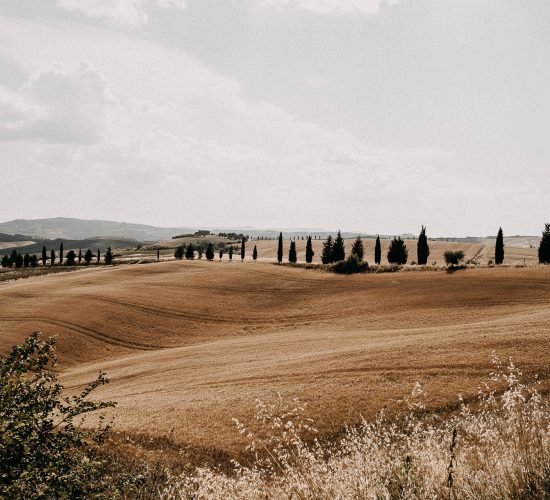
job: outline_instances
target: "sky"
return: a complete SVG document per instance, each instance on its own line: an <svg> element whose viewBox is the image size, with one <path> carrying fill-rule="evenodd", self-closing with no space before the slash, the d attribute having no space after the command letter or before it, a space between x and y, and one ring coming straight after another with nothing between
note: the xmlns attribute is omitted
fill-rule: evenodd
<svg viewBox="0 0 550 500"><path fill-rule="evenodd" d="M386 234L416 233L426 224L429 236L495 235L500 225L506 234L539 234L550 215L550 4L548 0L165 0L0 0L0 219L58 217L117 220L162 226L287 228L311 227Z"/></svg>

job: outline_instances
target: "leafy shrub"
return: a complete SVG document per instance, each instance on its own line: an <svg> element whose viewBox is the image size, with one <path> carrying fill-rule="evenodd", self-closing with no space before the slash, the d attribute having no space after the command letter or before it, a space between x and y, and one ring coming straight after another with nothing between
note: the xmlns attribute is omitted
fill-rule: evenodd
<svg viewBox="0 0 550 500"><path fill-rule="evenodd" d="M390 244L389 249L387 255L388 262L392 264L406 264L408 257L408 251L404 242L401 237L394 237Z"/></svg>
<svg viewBox="0 0 550 500"><path fill-rule="evenodd" d="M462 250L454 251L450 251L450 250L444 252L444 259L446 264L451 266L455 266L459 264L464 258L464 253Z"/></svg>
<svg viewBox="0 0 550 500"><path fill-rule="evenodd" d="M107 429L102 423L96 431L83 432L75 424L75 418L94 411L115 406L112 402L94 402L86 399L93 390L107 382L105 374L99 373L98 378L86 386L80 395L66 398L62 394L63 388L52 369L55 365L54 339L50 338L44 342L40 340L40 332L35 332L21 344L14 347L6 357L0 357L0 498L81 498L100 494L109 488L108 484L101 480L101 463L94 454L92 445L101 441Z"/></svg>
<svg viewBox="0 0 550 500"><path fill-rule="evenodd" d="M369 267L368 262L360 261L356 255L352 253L349 257L344 260L340 261L336 263L331 267L332 271L339 274L343 274L364 273L369 271Z"/></svg>

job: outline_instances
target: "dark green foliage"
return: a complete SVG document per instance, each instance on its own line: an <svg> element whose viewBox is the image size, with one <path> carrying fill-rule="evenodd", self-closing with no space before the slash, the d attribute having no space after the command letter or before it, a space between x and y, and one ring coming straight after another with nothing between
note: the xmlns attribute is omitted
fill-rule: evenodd
<svg viewBox="0 0 550 500"><path fill-rule="evenodd" d="M23 264L25 268L28 268L30 265L30 256L27 252L24 256L23 260Z"/></svg>
<svg viewBox="0 0 550 500"><path fill-rule="evenodd" d="M185 258L188 260L192 260L194 259L195 249L192 243L189 243L189 244L186 249L185 254Z"/></svg>
<svg viewBox="0 0 550 500"><path fill-rule="evenodd" d="M330 234L327 238L327 240L323 243L323 247L321 256L321 260L323 264L327 264L333 262L332 258L333 256L333 244L332 237Z"/></svg>
<svg viewBox="0 0 550 500"><path fill-rule="evenodd" d="M337 262L332 266L331 270L336 273L341 274L346 274L361 273L368 272L369 268L368 263L361 261L353 252L348 258L342 261Z"/></svg>
<svg viewBox="0 0 550 500"><path fill-rule="evenodd" d="M22 255L18 253L16 253L15 260L15 266L16 268L20 268L23 267L24 261L24 259Z"/></svg>
<svg viewBox="0 0 550 500"><path fill-rule="evenodd" d="M106 265L111 265L113 262L113 254L110 246L109 246L104 256L104 261Z"/></svg>
<svg viewBox="0 0 550 500"><path fill-rule="evenodd" d="M11 266L11 264L10 259L8 255L3 255L1 262L1 266L4 268L12 267Z"/></svg>
<svg viewBox="0 0 550 500"><path fill-rule="evenodd" d="M333 244L332 253L332 258L331 262L336 262L341 261L345 259L345 244L343 239L339 230Z"/></svg>
<svg viewBox="0 0 550 500"><path fill-rule="evenodd" d="M44 266L46 265L47 257L47 251L45 246L43 246L42 251L41 258L43 267Z"/></svg>
<svg viewBox="0 0 550 500"><path fill-rule="evenodd" d="M60 249L59 262L61 266L63 263L63 256L64 258L63 251L63 243L60 243Z"/></svg>
<svg viewBox="0 0 550 500"><path fill-rule="evenodd" d="M202 246L200 244L197 248L198 260L202 259L202 258L204 251Z"/></svg>
<svg viewBox="0 0 550 500"><path fill-rule="evenodd" d="M356 257L359 262L363 261L364 255L364 248L362 240L360 236L358 236L352 247L351 253L356 256Z"/></svg>
<svg viewBox="0 0 550 500"><path fill-rule="evenodd" d="M503 263L504 259L504 246L503 233L502 228L499 228L499 229L496 240L495 247L495 264L499 265Z"/></svg>
<svg viewBox="0 0 550 500"><path fill-rule="evenodd" d="M78 258L78 263L80 264L82 260L82 253L81 249L79 249Z"/></svg>
<svg viewBox="0 0 550 500"><path fill-rule="evenodd" d="M277 257L278 263L281 263L283 258L283 241L282 232L280 232L278 243Z"/></svg>
<svg viewBox="0 0 550 500"><path fill-rule="evenodd" d="M30 258L30 262L31 268L35 269L38 263L38 259L36 255L32 255Z"/></svg>
<svg viewBox="0 0 550 500"><path fill-rule="evenodd" d="M425 226L422 226L420 235L419 236L417 244L417 261L419 265L425 265L427 264L430 253L427 236L426 235L426 230Z"/></svg>
<svg viewBox="0 0 550 500"><path fill-rule="evenodd" d="M243 235L241 242L241 248L240 253L241 257L241 261L243 261L245 257L245 243L246 241L244 236Z"/></svg>
<svg viewBox="0 0 550 500"><path fill-rule="evenodd" d="M157 261L160 260L160 249L157 249Z"/></svg>
<svg viewBox="0 0 550 500"><path fill-rule="evenodd" d="M292 241L290 244L289 254L288 258L289 262L294 263L298 262L297 261L297 258L296 245L295 241Z"/></svg>
<svg viewBox="0 0 550 500"><path fill-rule="evenodd" d="M99 265L100 263L101 256L99 248L97 251L97 255L96 258L97 256L96 264Z"/></svg>
<svg viewBox="0 0 550 500"><path fill-rule="evenodd" d="M257 247L255 244L253 251L253 255L252 253L253 260L257 260L258 256Z"/></svg>
<svg viewBox="0 0 550 500"><path fill-rule="evenodd" d="M181 245L176 248L174 253L174 257L179 260L183 259L183 258L185 254L185 246L183 245Z"/></svg>
<svg viewBox="0 0 550 500"><path fill-rule="evenodd" d="M56 360L54 349L54 339L40 341L40 333L35 332L21 344L15 347L4 357L0 357L0 498L20 499L95 498L110 487L109 481L102 480L100 473L101 463L94 454L92 444L101 442L107 429L100 425L99 430L86 433L78 429L76 419L84 414L115 406L112 402L99 403L87 400L92 391L107 382L106 374L100 373L97 379L86 386L80 395L68 397L62 396L63 388L53 370Z"/></svg>
<svg viewBox="0 0 550 500"><path fill-rule="evenodd" d="M12 251L10 254L9 261L10 259L10 266L16 264L16 262L18 254L16 250L12 250Z"/></svg>
<svg viewBox="0 0 550 500"><path fill-rule="evenodd" d="M444 259L446 264L451 266L455 266L459 264L464 258L464 253L461 249L457 251L445 251L444 254Z"/></svg>
<svg viewBox="0 0 550 500"><path fill-rule="evenodd" d="M408 251L406 247L405 242L399 237L394 237L390 244L388 252L387 257L389 263L401 265L406 264L408 257Z"/></svg>
<svg viewBox="0 0 550 500"><path fill-rule="evenodd" d="M89 248L85 253L84 258L85 264L88 265L89 265L93 258L93 254L91 250Z"/></svg>
<svg viewBox="0 0 550 500"><path fill-rule="evenodd" d="M550 223L546 223L544 231L542 232L542 236L539 247L538 251L539 263L550 264Z"/></svg>
<svg viewBox="0 0 550 500"><path fill-rule="evenodd" d="M50 264L52 267L55 263L56 257L55 251L52 249L50 253Z"/></svg>
<svg viewBox="0 0 550 500"><path fill-rule="evenodd" d="M375 264L380 265L381 263L381 244L379 236L378 235L376 240L375 247Z"/></svg>
<svg viewBox="0 0 550 500"><path fill-rule="evenodd" d="M65 265L66 264L68 266L73 266L75 263L76 257L77 257L75 252L72 250L71 250L67 253Z"/></svg>
<svg viewBox="0 0 550 500"><path fill-rule="evenodd" d="M232 260L233 254L233 247L234 246L230 245L228 254L229 256L229 260Z"/></svg>
<svg viewBox="0 0 550 500"><path fill-rule="evenodd" d="M207 247L205 254L207 260L211 261L213 260L215 255L214 252L214 248L212 243L210 242Z"/></svg>
<svg viewBox="0 0 550 500"><path fill-rule="evenodd" d="M219 258L221 262L222 259L224 254L224 250L223 247L220 247L219 250Z"/></svg>
<svg viewBox="0 0 550 500"><path fill-rule="evenodd" d="M306 244L306 253L305 257L307 263L311 263L313 260L314 254L315 256L312 246L312 241L311 236L308 236L308 238Z"/></svg>

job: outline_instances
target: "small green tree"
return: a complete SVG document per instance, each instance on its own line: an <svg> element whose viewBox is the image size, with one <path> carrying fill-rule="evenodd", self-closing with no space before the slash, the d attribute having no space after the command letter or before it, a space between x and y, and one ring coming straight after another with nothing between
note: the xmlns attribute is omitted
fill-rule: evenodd
<svg viewBox="0 0 550 500"><path fill-rule="evenodd" d="M61 241L60 246L59 263L61 265L63 265L63 256L64 258L63 251L63 244Z"/></svg>
<svg viewBox="0 0 550 500"><path fill-rule="evenodd" d="M23 260L23 264L25 268L28 268L30 265L30 255L27 253L25 253Z"/></svg>
<svg viewBox="0 0 550 500"><path fill-rule="evenodd" d="M76 257L77 257L75 252L72 250L71 250L67 253L66 258L66 262L64 263L68 266L73 266L75 263Z"/></svg>
<svg viewBox="0 0 550 500"><path fill-rule="evenodd" d="M232 260L233 254L233 247L234 246L230 245L228 254L229 258L229 260Z"/></svg>
<svg viewBox="0 0 550 500"><path fill-rule="evenodd" d="M24 260L23 256L19 253L17 253L15 259L15 266L16 268L20 268L23 267L24 261Z"/></svg>
<svg viewBox="0 0 550 500"><path fill-rule="evenodd" d="M185 254L185 249L184 245L180 245L175 249L174 256L175 258L179 260L183 259L183 258Z"/></svg>
<svg viewBox="0 0 550 500"><path fill-rule="evenodd" d="M541 241L540 242L538 251L539 263L548 264L550 263L550 223L546 223L545 228L542 233Z"/></svg>
<svg viewBox="0 0 550 500"><path fill-rule="evenodd" d="M41 258L42 262L42 266L44 266L46 265L47 257L47 251L45 246L43 246L42 251Z"/></svg>
<svg viewBox="0 0 550 500"><path fill-rule="evenodd" d="M188 260L194 260L195 253L195 249L193 244L191 243L189 243L185 252L185 258Z"/></svg>
<svg viewBox="0 0 550 500"><path fill-rule="evenodd" d="M76 424L78 418L88 413L115 406L113 402L96 402L88 400L88 396L98 387L108 382L105 374L100 372L98 378L86 386L80 395L65 397L54 368L56 363L53 337L42 343L39 332L34 333L0 360L0 498L24 499L29 498L53 499L58 498L94 498L111 487L110 483L101 479L101 460L94 454L89 442L101 443L107 429L102 425L96 431L83 432Z"/></svg>
<svg viewBox="0 0 550 500"><path fill-rule="evenodd" d="M54 250L52 249L50 253L50 264L52 267L55 263L56 258L56 254Z"/></svg>
<svg viewBox="0 0 550 500"><path fill-rule="evenodd" d="M2 256L1 265L3 268L7 268L11 267L11 264L9 256L6 254Z"/></svg>
<svg viewBox="0 0 550 500"><path fill-rule="evenodd" d="M327 264L333 262L332 257L333 259L333 243L332 236L330 235L329 234L326 240L323 244L322 252L321 256L321 260L323 264Z"/></svg>
<svg viewBox="0 0 550 500"><path fill-rule="evenodd" d="M406 247L405 242L399 237L394 237L390 244L387 256L388 262L395 264L401 265L406 264L408 257L408 251Z"/></svg>
<svg viewBox="0 0 550 500"><path fill-rule="evenodd" d="M495 247L495 263L496 265L500 265L503 263L504 259L504 244L503 233L502 228L499 228L499 229L496 240Z"/></svg>
<svg viewBox="0 0 550 500"><path fill-rule="evenodd" d="M212 261L213 260L215 255L214 252L214 248L212 243L210 242L207 247L205 254L206 258L208 261Z"/></svg>
<svg viewBox="0 0 550 500"><path fill-rule="evenodd" d="M197 250L198 259L201 260L204 252L203 250L203 246L202 245L198 245Z"/></svg>
<svg viewBox="0 0 550 500"><path fill-rule="evenodd" d="M36 255L34 253L30 258L30 264L31 268L35 269L38 263L38 259Z"/></svg>
<svg viewBox="0 0 550 500"><path fill-rule="evenodd" d="M79 249L78 256L78 264L81 264L82 258L82 253L81 249Z"/></svg>
<svg viewBox="0 0 550 500"><path fill-rule="evenodd" d="M97 249L96 262L96 263L98 266L101 262L101 258L100 249Z"/></svg>
<svg viewBox="0 0 550 500"><path fill-rule="evenodd" d="M381 249L381 245L380 238L378 235L376 240L375 247L375 253L374 251L375 257L375 264L380 265L381 263L381 253L382 255Z"/></svg>
<svg viewBox="0 0 550 500"><path fill-rule="evenodd" d="M219 252L219 260L221 261L223 257L224 253L224 251L223 247L220 247Z"/></svg>
<svg viewBox="0 0 550 500"><path fill-rule="evenodd" d="M245 255L245 245L246 241L244 236L243 235L241 242L241 249L240 251L241 261L244 261Z"/></svg>
<svg viewBox="0 0 550 500"><path fill-rule="evenodd" d="M88 248L84 255L84 260L86 265L89 265L93 258L93 254L91 250L89 249Z"/></svg>
<svg viewBox="0 0 550 500"><path fill-rule="evenodd" d="M425 226L422 226L420 234L418 239L417 246L417 261L419 265L425 265L427 264L430 253L427 236L426 235L426 230Z"/></svg>
<svg viewBox="0 0 550 500"><path fill-rule="evenodd" d="M313 258L315 254L312 247L312 241L311 236L308 236L308 238L306 244L306 250L305 254L306 262L308 263L312 263L313 259Z"/></svg>
<svg viewBox="0 0 550 500"><path fill-rule="evenodd" d="M104 256L104 261L106 265L110 265L113 264L113 254L110 246L109 246Z"/></svg>
<svg viewBox="0 0 550 500"><path fill-rule="evenodd" d="M341 234L340 230L338 230L337 235L334 241L332 251L332 258L331 262L336 262L341 261L345 259L345 244Z"/></svg>
<svg viewBox="0 0 550 500"><path fill-rule="evenodd" d="M363 242L360 236L358 236L355 241L352 247L351 253L354 255L359 262L362 262L364 257L364 249Z"/></svg>
<svg viewBox="0 0 550 500"><path fill-rule="evenodd" d="M258 257L257 247L258 246L254 245L253 253L252 256L254 261L256 261Z"/></svg>
<svg viewBox="0 0 550 500"><path fill-rule="evenodd" d="M444 257L445 263L449 266L453 267L458 265L464 258L464 253L462 250L454 251L449 250L444 252Z"/></svg>
<svg viewBox="0 0 550 500"><path fill-rule="evenodd" d="M160 259L160 248L157 248L157 261L161 260Z"/></svg>
<svg viewBox="0 0 550 500"><path fill-rule="evenodd" d="M297 261L297 256L296 245L295 241L291 241L290 246L288 260L292 263L296 263Z"/></svg>
<svg viewBox="0 0 550 500"><path fill-rule="evenodd" d="M283 258L283 241L282 232L280 232L278 242L277 259L278 263L281 263Z"/></svg>

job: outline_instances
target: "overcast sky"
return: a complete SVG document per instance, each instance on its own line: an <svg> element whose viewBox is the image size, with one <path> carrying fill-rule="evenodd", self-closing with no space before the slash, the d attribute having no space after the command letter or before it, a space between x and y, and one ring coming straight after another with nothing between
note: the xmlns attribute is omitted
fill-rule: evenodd
<svg viewBox="0 0 550 500"><path fill-rule="evenodd" d="M506 234L539 234L550 213L550 1L541 0L0 0L0 220L61 216L121 220L167 226L325 227L379 233L417 232L424 223L430 235L494 235L501 224Z"/></svg>

